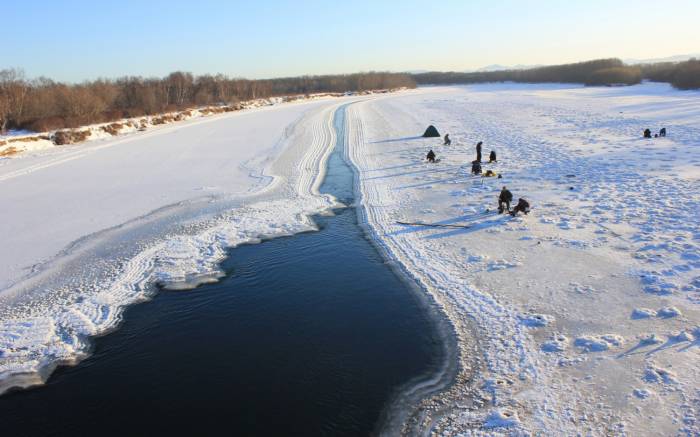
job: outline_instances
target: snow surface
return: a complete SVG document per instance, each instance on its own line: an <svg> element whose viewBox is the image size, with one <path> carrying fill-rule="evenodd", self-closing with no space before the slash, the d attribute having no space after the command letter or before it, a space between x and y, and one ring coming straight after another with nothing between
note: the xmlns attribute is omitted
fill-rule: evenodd
<svg viewBox="0 0 700 437"><path fill-rule="evenodd" d="M571 85L490 84L459 87L431 87L349 106L350 157L358 169L364 216L378 243L414 277L422 283L453 321L461 346L462 373L455 388L422 405L431 417L425 420L437 435L466 435L496 432L518 435L700 435L700 252L700 92L674 90L665 84L647 83L633 87L589 88ZM531 214L514 218L482 213L496 210L498 192L503 185L532 204ZM499 163L484 166L504 175L502 179L473 177L468 174L477 141L484 141L484 157L493 149L497 151ZM430 123L451 136L452 146L443 146L441 139L417 138ZM470 225L466 228L403 226L396 221ZM667 138L642 139L642 130L648 127L655 132L666 126ZM429 165L423 158L431 147L442 161Z"/></svg>
<svg viewBox="0 0 700 437"><path fill-rule="evenodd" d="M700 93L675 91L666 85L649 83L625 88L509 84L430 88L358 99L347 110L348 155L356 167L363 218L380 247L427 290L451 320L458 338L461 370L454 388L423 402L419 426L430 426L436 435L677 435L699 435L700 239L697 212L700 208ZM0 236L0 389L42 383L56 364L78 362L89 351L89 337L102 334L117 326L124 306L150 297L154 281L178 290L216 279L227 247L314 229L310 216L338 205L333 198L317 193L326 160L334 141L333 114L343 99L265 108L188 121L121 138L51 149L0 161ZM492 214L501 185L532 202L531 214L515 218ZM484 166L503 175L503 179L468 176L476 141L484 141L484 155L495 148L500 162ZM442 146L440 140L416 137L430 124L452 137L452 146ZM470 225L466 228L403 226L396 221ZM667 138L641 139L645 127L669 130ZM442 162L428 165L423 159L431 147Z"/></svg>
<svg viewBox="0 0 700 437"><path fill-rule="evenodd" d="M335 136L332 122L335 109L348 98L300 103L294 103L192 120L113 140L63 147L0 162L0 234L3 240L0 255L0 393L12 387L41 384L57 364L74 363L87 355L90 337L106 333L119 323L124 306L149 298L156 282L173 289L191 288L200 283L215 280L221 273L218 266L229 247L316 229L309 216L338 205L335 199L317 192Z"/></svg>

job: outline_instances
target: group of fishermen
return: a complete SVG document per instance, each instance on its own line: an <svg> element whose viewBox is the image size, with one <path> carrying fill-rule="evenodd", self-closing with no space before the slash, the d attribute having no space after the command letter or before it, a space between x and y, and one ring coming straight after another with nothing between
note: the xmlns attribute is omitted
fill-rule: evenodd
<svg viewBox="0 0 700 437"><path fill-rule="evenodd" d="M654 138L663 137L665 137L667 132L665 127L662 127L658 133L653 135ZM650 129L646 128L643 133L644 138L652 138L652 134Z"/></svg>
<svg viewBox="0 0 700 437"><path fill-rule="evenodd" d="M514 216L521 212L525 214L529 213L530 207L529 202L523 198L519 198L515 207L511 210L510 205L513 200L513 194L508 190L506 186L503 186L498 199L498 210L499 214L507 212ZM476 146L476 159L472 162L471 173L474 175L480 175L488 177L497 175L491 169L482 174L482 169L481 165L482 157L482 146L483 142L479 141ZM426 158L431 164L436 162L436 155L432 149L427 154ZM497 156L495 150L491 150L489 156L489 163L493 163L497 162ZM443 145L447 146L451 145L451 140L448 133L444 137L444 141ZM662 130L665 137L665 128ZM497 178L501 178L500 174Z"/></svg>

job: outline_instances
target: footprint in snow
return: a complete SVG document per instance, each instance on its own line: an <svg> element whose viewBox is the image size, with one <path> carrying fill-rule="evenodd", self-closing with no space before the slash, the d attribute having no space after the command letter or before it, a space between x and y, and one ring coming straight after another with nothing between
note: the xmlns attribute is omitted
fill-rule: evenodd
<svg viewBox="0 0 700 437"><path fill-rule="evenodd" d="M545 342L541 345L541 350L548 353L563 352L568 345L569 341L565 335L561 334L557 334L552 337L552 339Z"/></svg>
<svg viewBox="0 0 700 437"><path fill-rule="evenodd" d="M510 262L503 259L492 261L488 266L488 271L495 271L502 270L519 266L522 266L522 263L517 261L513 262Z"/></svg>
<svg viewBox="0 0 700 437"><path fill-rule="evenodd" d="M677 382L676 375L672 372L666 369L650 365L645 371L642 379L649 383L655 383L672 384Z"/></svg>
<svg viewBox="0 0 700 437"><path fill-rule="evenodd" d="M612 347L619 347L624 343L624 339L621 336L613 334L604 334L606 335L592 336L582 336L575 339L574 345L580 348L584 352L600 352L609 350Z"/></svg>
<svg viewBox="0 0 700 437"><path fill-rule="evenodd" d="M543 327L549 325L554 319L554 317L548 315L531 313L532 314L525 314L518 316L522 324L528 327Z"/></svg>
<svg viewBox="0 0 700 437"><path fill-rule="evenodd" d="M646 399L650 397L653 392L647 389L634 389L633 391L633 395L638 398L641 399Z"/></svg>
<svg viewBox="0 0 700 437"><path fill-rule="evenodd" d="M680 310L674 307L666 307L659 309L656 313L657 317L664 318L672 318L681 315L681 314Z"/></svg>
<svg viewBox="0 0 700 437"><path fill-rule="evenodd" d="M635 320L643 319L647 319L656 316L656 311L646 308L636 308L632 311L631 318Z"/></svg>

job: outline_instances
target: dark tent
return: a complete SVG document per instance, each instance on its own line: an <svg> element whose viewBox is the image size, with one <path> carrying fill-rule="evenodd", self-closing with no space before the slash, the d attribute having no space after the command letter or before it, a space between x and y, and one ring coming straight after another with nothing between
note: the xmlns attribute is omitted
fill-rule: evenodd
<svg viewBox="0 0 700 437"><path fill-rule="evenodd" d="M433 125L430 125L426 130L422 136L425 137L439 137L441 136L437 130Z"/></svg>

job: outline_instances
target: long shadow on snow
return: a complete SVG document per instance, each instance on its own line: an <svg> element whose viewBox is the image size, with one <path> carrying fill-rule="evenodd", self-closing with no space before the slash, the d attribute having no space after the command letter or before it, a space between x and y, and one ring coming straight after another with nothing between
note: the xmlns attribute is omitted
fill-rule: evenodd
<svg viewBox="0 0 700 437"><path fill-rule="evenodd" d="M362 179L365 180L384 179L393 177L413 175L426 174L446 171L453 170L457 170L461 168L461 166L452 166L454 167L443 168L429 169L418 171L406 172L387 175L376 176ZM417 165L421 163L416 163Z"/></svg>
<svg viewBox="0 0 700 437"><path fill-rule="evenodd" d="M369 144L373 144L388 143L397 142L413 140L420 139L426 137L418 136L412 136L410 137L396 138L392 139L380 140L372 142Z"/></svg>
<svg viewBox="0 0 700 437"><path fill-rule="evenodd" d="M429 235L423 238L430 239L441 238L468 233L502 224L508 220L508 216L497 216L494 219L486 221L480 221L478 220L494 217L494 214L483 214L479 213L447 219L430 223L440 225L448 225L472 220L470 223L459 223L470 227L466 228L453 229L449 231ZM434 230L435 228L431 226L411 225L406 225L406 228L398 231L392 232L386 235L391 236Z"/></svg>

